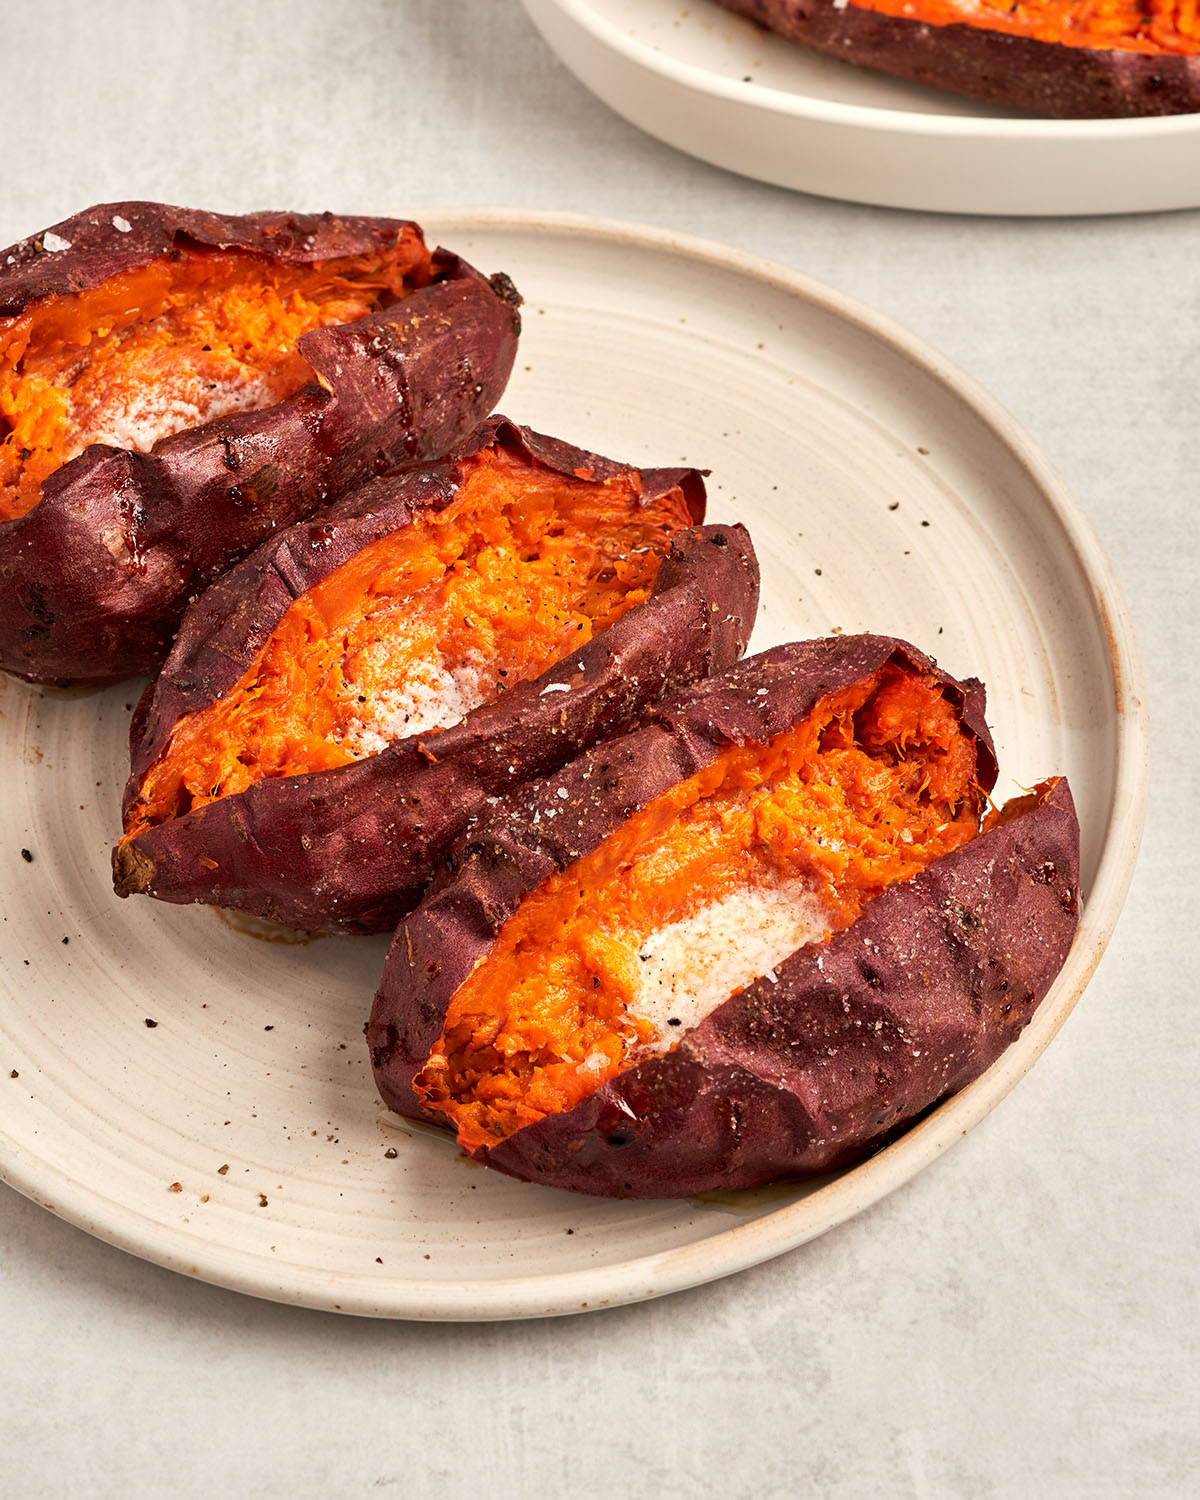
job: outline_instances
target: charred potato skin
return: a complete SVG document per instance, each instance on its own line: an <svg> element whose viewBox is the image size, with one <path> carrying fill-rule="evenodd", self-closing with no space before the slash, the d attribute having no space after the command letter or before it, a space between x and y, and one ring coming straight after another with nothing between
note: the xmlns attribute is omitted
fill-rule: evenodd
<svg viewBox="0 0 1200 1500"><path fill-rule="evenodd" d="M658 573L652 597L531 682L520 685L436 736L414 737L361 762L314 774L266 781L139 834L113 856L116 892L230 906L301 929L366 933L389 932L416 903L453 843L516 783L549 774L599 738L626 732L652 702L694 678L727 669L744 651L757 609L758 568L748 533L737 525L687 528L676 535ZM355 552L424 507L446 505L456 492L458 470L450 459L349 496L318 522L305 523L260 549L200 599L186 617L175 649L135 715L127 808L181 716L214 701L241 676L291 601ZM599 479L629 468L494 418L477 444L499 440L563 474L588 469ZM703 480L696 470L643 470L646 502L680 484L696 521L703 519Z"/></svg>
<svg viewBox="0 0 1200 1500"><path fill-rule="evenodd" d="M832 0L716 0L721 5L789 39L843 61L1010 108L1022 109L1047 118L1098 118L1181 114L1200 111L1200 57L1061 45L964 24L932 25L915 18L889 16L850 3L839 8Z"/></svg>
<svg viewBox="0 0 1200 1500"><path fill-rule="evenodd" d="M48 478L40 502L23 517L0 524L0 669L32 682L103 684L155 668L163 659L189 600L261 541L376 474L445 453L477 427L499 399L512 368L519 329L519 296L505 276L487 279L453 254L438 249L430 255L429 282L395 305L355 323L310 331L298 342L319 383L266 410L232 415L162 441L148 454L94 444ZM0 253L0 316L14 316L42 297L75 293L169 253L180 242L259 251L285 261L308 262L375 251L421 231L407 220L268 214L229 218L145 203L103 204Z"/></svg>
<svg viewBox="0 0 1200 1500"><path fill-rule="evenodd" d="M395 935L366 1033L377 1084L388 1107L410 1117L444 1121L425 1112L411 1085L439 1037L451 1000L528 893L587 854L649 802L710 764L727 745L766 741L807 716L823 696L850 686L895 660L918 670L935 670L932 660L904 642L882 636L845 636L775 648L655 705L632 735L595 747L555 775L506 797L452 854L452 864ZM803 950L779 968L779 987L763 981L723 1004L670 1055L630 1069L571 1111L522 1130L476 1159L523 1178L607 1196L684 1196L718 1187L742 1187L822 1170L860 1152L938 1096L920 1097L921 1079L889 1081L894 1117L874 1123L860 1142L818 1113L847 1090L830 1058L814 1053L810 1079L787 1073L805 1038L767 1005L785 991L783 974L824 968ZM880 926L899 940L930 904L929 921L937 926L936 874L907 899L885 891L837 942L863 963ZM996 765L980 683L939 674L944 691L977 744L979 785L987 792L995 782ZM969 928L954 939L963 955L944 977L938 1003L949 1009L960 980L968 997L992 927L979 927L980 942L972 948ZM914 977L889 1004L903 1023L916 1025L924 980ZM1003 827L958 851L956 860L985 845L979 868L995 855ZM1078 859L1055 853L1055 869L1072 891ZM975 1062L991 1062L981 1020L974 1019ZM844 1018L839 987L835 1012L813 1011L832 1027ZM865 1032L882 1061L892 1036ZM961 1086L965 1071L950 1074L942 1093ZM1018 863L1013 881L1025 891L1027 869ZM1034 1004L1023 1002L1014 1015L1023 1024ZM807 1124L801 1114L809 1097L818 1101ZM915 900L915 915L888 917ZM948 858L932 869L953 874ZM874 1005L883 991L868 985Z"/></svg>

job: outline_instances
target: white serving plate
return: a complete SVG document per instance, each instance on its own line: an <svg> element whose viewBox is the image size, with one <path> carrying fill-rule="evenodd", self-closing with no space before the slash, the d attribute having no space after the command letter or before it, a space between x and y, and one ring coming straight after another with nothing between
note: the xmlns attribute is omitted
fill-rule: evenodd
<svg viewBox="0 0 1200 1500"><path fill-rule="evenodd" d="M1120 120L1055 121L1031 117L881 75L808 51L705 0L523 0L544 38L582 82L614 110L648 133L702 160L769 183L815 194L893 207L974 214L1043 216L1124 213L1200 206L1200 115Z"/></svg>
<svg viewBox="0 0 1200 1500"><path fill-rule="evenodd" d="M953 674L979 673L988 683L1001 766L998 797L1053 772L1069 773L1083 822L1086 903L1080 935L1065 970L1025 1035L985 1076L873 1159L822 1184L668 1202L605 1202L515 1182L467 1163L447 1137L388 1115L376 1099L361 1033L386 950L384 939L303 940L207 909L114 898L108 876L135 684L104 691L44 692L0 677L0 1171L7 1182L90 1233L167 1267L257 1296L387 1318L488 1319L563 1313L659 1296L757 1263L827 1230L904 1182L986 1114L1035 1060L1075 1002L1110 936L1133 868L1145 801L1146 728L1138 654L1125 604L1090 525L1040 453L997 403L938 355L871 311L791 271L725 248L648 229L569 216L424 216L430 231L486 269L507 268L527 296L523 341L505 412L563 437L638 462L711 466L711 519L747 521L763 562L763 609L752 647L844 629L897 633L933 650Z"/></svg>

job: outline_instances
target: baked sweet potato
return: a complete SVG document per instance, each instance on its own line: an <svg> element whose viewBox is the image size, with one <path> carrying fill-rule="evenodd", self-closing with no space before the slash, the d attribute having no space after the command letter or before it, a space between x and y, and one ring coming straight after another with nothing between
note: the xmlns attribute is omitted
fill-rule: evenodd
<svg viewBox="0 0 1200 1500"><path fill-rule="evenodd" d="M466 450L437 464L378 481L265 545L221 580L189 610L171 656L134 717L124 837L114 856L117 893L229 906L309 930L388 931L415 901L452 840L513 782L547 774L601 736L627 730L647 703L694 677L730 666L744 650L757 605L757 564L742 527L696 527L704 508L703 478L694 470L636 470L494 419Z"/></svg>
<svg viewBox="0 0 1200 1500"><path fill-rule="evenodd" d="M778 647L656 705L633 734L597 746L550 778L502 800L394 938L367 1032L378 1087L390 1108L449 1127L474 1159L528 1180L605 1196L660 1197L753 1186L839 1167L864 1154L983 1071L1026 1025L1066 956L1077 920L1078 830L1067 785L1060 780L981 820L996 769L977 682L955 683L910 645L867 635Z"/></svg>
<svg viewBox="0 0 1200 1500"><path fill-rule="evenodd" d="M486 279L451 253L429 250L417 224L391 219L272 214L226 217L146 202L95 207L0 253L0 668L31 681L101 683L153 668L163 660L188 599L267 536L382 471L447 452L486 418L505 386L515 354L519 298L505 276Z"/></svg>
<svg viewBox="0 0 1200 1500"><path fill-rule="evenodd" d="M1116 117L1181 114L1200 111L1200 15L1193 0L1003 0L716 0L721 5L807 47L851 63L982 100L1052 118Z"/></svg>

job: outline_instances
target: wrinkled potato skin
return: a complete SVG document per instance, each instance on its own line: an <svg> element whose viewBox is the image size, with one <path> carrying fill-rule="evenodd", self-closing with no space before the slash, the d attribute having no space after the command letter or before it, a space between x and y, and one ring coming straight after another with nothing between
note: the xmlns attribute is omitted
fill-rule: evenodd
<svg viewBox="0 0 1200 1500"><path fill-rule="evenodd" d="M312 774L264 781L141 833L114 855L116 892L233 907L308 931L388 932L415 904L453 842L487 810L489 799L556 769L598 738L627 731L649 703L698 676L730 667L744 651L757 609L758 568L749 536L741 526L697 526L677 533L659 571L651 598L531 682L523 683L435 736L413 737L363 761ZM127 808L179 719L217 699L241 676L292 600L366 545L428 507L447 505L457 491L460 471L455 458L374 484L261 548L193 605L162 673L145 696L132 725L132 772L126 791ZM564 474L590 468L599 480L629 468L494 418L474 446L499 441ZM696 520L703 519L703 481L696 470L643 470L646 502L680 484ZM569 692L545 691L551 683L569 683Z"/></svg>
<svg viewBox="0 0 1200 1500"><path fill-rule="evenodd" d="M310 331L298 345L320 381L271 408L226 417L161 441L149 454L94 444L49 477L37 506L22 518L0 524L0 669L33 682L103 684L155 668L164 658L188 601L263 539L380 472L446 452L482 422L503 391L515 357L519 298L505 277L488 280L454 255L438 250L430 257L433 280L394 306L354 323ZM317 261L379 249L418 227L399 220L270 214L230 218L144 203L103 204L53 228L69 250L42 249L46 232L0 253L0 317L16 315L41 297L85 289L169 252L178 240L265 252L286 261ZM126 234L113 229L117 218L131 226Z"/></svg>
<svg viewBox="0 0 1200 1500"><path fill-rule="evenodd" d="M1046 118L1099 118L1181 114L1200 111L1200 57L1059 45L964 24L932 25L915 18L893 17L850 4L840 8L830 0L716 0L727 9L755 21L793 41L849 63L1010 108L1026 110Z"/></svg>
<svg viewBox="0 0 1200 1500"><path fill-rule="evenodd" d="M832 1169L864 1155L933 1104L983 1072L1028 1022L1067 955L1077 920L1078 829L1067 783L1059 781L1035 809L1019 815L876 898L855 924L819 948L802 949L777 968L778 982L761 979L720 1006L667 1054L630 1068L572 1110L523 1129L475 1159L524 1179L609 1197L668 1197L755 1186ZM844 637L775 649L657 705L636 733L595 748L551 778L506 798L456 851L457 863L396 932L367 1032L377 1084L390 1109L428 1119L411 1086L439 1036L451 999L530 891L586 854L648 802L709 764L727 744L766 740L805 716L820 697L872 674L889 658L929 667L916 649L885 637ZM981 784L990 789L996 769L979 684L943 679L978 745Z"/></svg>

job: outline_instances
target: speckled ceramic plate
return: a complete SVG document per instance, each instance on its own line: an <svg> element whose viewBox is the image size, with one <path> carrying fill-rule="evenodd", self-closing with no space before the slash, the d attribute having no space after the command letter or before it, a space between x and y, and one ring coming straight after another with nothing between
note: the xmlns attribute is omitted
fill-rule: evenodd
<svg viewBox="0 0 1200 1500"><path fill-rule="evenodd" d="M893 632L933 651L953 674L979 673L988 684L1002 770L999 795L1055 771L1069 774L1083 821L1087 909L1067 968L1023 1038L989 1073L875 1158L824 1183L689 1201L609 1203L518 1183L468 1164L446 1138L388 1115L376 1100L361 1033L386 950L382 939L300 939L207 909L114 898L108 875L136 683L104 691L43 692L0 678L0 872L0 1164L6 1181L85 1230L167 1267L245 1292L322 1308L389 1317L479 1319L561 1313L648 1298L724 1275L796 1246L861 1210L919 1170L997 1104L1047 1043L1079 995L1114 925L1131 872L1143 816L1146 740L1138 656L1126 608L1090 526L1042 456L995 402L936 354L866 309L783 268L719 247L639 228L568 217L426 216L427 226L479 265L507 268L527 295L526 331L505 410L522 421L633 462L711 466L711 518L747 521L763 561L764 605L753 647L839 630Z"/></svg>
<svg viewBox="0 0 1200 1500"><path fill-rule="evenodd" d="M704 0L523 0L540 32L578 78L609 106L646 132L702 160L779 186L879 205L946 212L1035 216L1124 213L1200 206L1200 115L1110 120L1043 120L876 73L804 49Z"/></svg>

